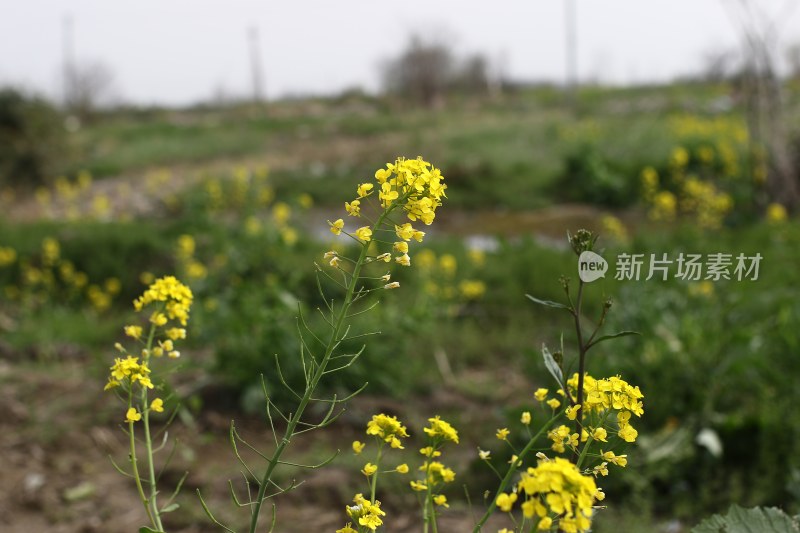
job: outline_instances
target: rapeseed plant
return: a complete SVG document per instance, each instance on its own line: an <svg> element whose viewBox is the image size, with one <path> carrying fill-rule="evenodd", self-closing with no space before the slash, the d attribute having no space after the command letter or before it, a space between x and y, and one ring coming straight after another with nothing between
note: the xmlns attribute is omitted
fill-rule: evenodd
<svg viewBox="0 0 800 533"><path fill-rule="evenodd" d="M142 295L133 302L134 309L139 313L149 313L148 325L131 324L124 327L125 335L138 345L136 349L129 350L118 342L115 347L121 356L116 358L112 366L104 390L115 392L125 405L125 415L123 421L127 426L125 430L129 438L129 468L125 469L114 463L115 468L125 476L134 480L140 500L155 531L163 531L162 515L178 508L173 502L182 485L182 478L172 496L159 507L156 469L154 455L160 448L154 448L150 422L150 414L164 412L164 398L157 396L151 399L150 392L157 393L163 388L154 384L151 378L153 360L163 358L176 359L181 356L176 344L185 338L188 319L193 299L192 291L174 277L168 276L154 281ZM140 467L137 440L137 429L140 423L143 432L144 465Z"/></svg>
<svg viewBox="0 0 800 533"><path fill-rule="evenodd" d="M363 388L344 398L335 396L329 399L316 398L315 393L322 379L353 365L364 349L354 353L337 353L344 340L351 338L351 319L372 307L353 311L353 307L373 291L399 288L399 283L391 281L391 274L387 271L366 275L369 267L393 262L402 266L411 266L411 257L408 244L412 239L421 243L426 234L411 223L431 224L446 192L441 171L421 158L411 159L399 158L375 172L374 181L359 184L356 189L356 198L344 205L347 216L364 221L358 228L350 230L341 218L328 223L332 235L349 237L357 246L357 256L351 258L337 248L324 253L322 257L328 266L317 265L318 288L326 309L320 310L328 328L327 339L309 326L301 313L298 320L301 359L305 383L302 391L291 388L281 374L280 365L276 358L276 370L281 382L296 399L297 405L289 416L276 406L266 385L262 380L267 407L266 412L273 433L275 448L270 454L260 454L267 462L262 476L251 476L257 487L256 496L241 502L231 486L234 503L250 510L249 533L257 532L263 504L266 500L295 488L295 483L282 486L273 480L276 470L287 462L281 460L294 436L322 428L333 422L340 414L339 407ZM382 512L373 497L368 500L358 497L350 515L374 530L380 524ZM304 419L307 407L314 402L327 404L326 414L318 422ZM232 424L231 437L235 456L246 471L253 472L236 450L238 442L255 449L240 437ZM343 292L343 298L338 304L326 294L321 281L322 276ZM227 531L234 530L217 520L201 497L201 504L207 515L216 525ZM286 423L280 439L274 426L273 413ZM362 469L365 475L378 477L377 465L369 464ZM308 468L318 468L330 462L331 458L316 465L292 465ZM279 224L286 213L273 210L273 216ZM400 436L392 433L389 444L398 444ZM276 512L273 504L272 528L276 521ZM369 204L371 211L362 209ZM250 481L246 486L250 495Z"/></svg>

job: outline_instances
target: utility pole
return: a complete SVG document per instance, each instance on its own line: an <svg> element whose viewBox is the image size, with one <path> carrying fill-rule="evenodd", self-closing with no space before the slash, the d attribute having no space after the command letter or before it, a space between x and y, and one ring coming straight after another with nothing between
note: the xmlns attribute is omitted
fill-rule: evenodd
<svg viewBox="0 0 800 533"><path fill-rule="evenodd" d="M574 114L577 110L577 87L578 83L577 74L577 47L576 0L564 0L565 11L566 61L566 86L567 104Z"/></svg>
<svg viewBox="0 0 800 533"><path fill-rule="evenodd" d="M74 95L74 44L73 21L71 14L67 14L62 17L62 35L63 57L62 73L63 79L62 81L63 101L65 107L69 106Z"/></svg>
<svg viewBox="0 0 800 533"><path fill-rule="evenodd" d="M249 52L251 67L252 87L253 93L252 97L254 103L258 103L262 102L264 98L263 91L263 71L260 56L259 33L257 26L253 26L248 29Z"/></svg>

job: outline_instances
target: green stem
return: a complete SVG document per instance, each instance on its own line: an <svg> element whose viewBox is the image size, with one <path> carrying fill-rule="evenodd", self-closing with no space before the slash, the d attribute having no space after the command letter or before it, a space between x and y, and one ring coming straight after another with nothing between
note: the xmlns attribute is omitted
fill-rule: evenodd
<svg viewBox="0 0 800 533"><path fill-rule="evenodd" d="M479 533L482 527L494 511L496 507L496 501L498 496L505 491L512 478L516 471L516 462L510 465L508 470L490 503L489 507L478 523L474 526L473 533ZM529 441L518 456L517 461L523 461L541 435L550 428L557 418L565 412L563 411L555 415L548 421L541 428Z"/></svg>
<svg viewBox="0 0 800 533"><path fill-rule="evenodd" d="M579 407L576 413L576 431L580 437L582 433L583 400L584 394L583 387L584 383L585 363L587 348L583 341L583 336L581 322L581 316L582 300L584 284L583 280L580 280L578 291L576 298L576 305L573 312L576 332L579 352L579 363L576 405Z"/></svg>
<svg viewBox="0 0 800 533"><path fill-rule="evenodd" d="M132 466L132 472L140 499L146 511L151 523L155 526L156 524L155 520L151 511L147 497L145 495L138 468L138 463L136 453L134 426L133 420L128 422L129 428L130 461ZM132 405L132 394L130 391L129 394L128 409L130 409Z"/></svg>
<svg viewBox="0 0 800 533"><path fill-rule="evenodd" d="M377 480L380 469L380 463L382 454L382 450L384 443L382 442L379 448L376 459L376 470L372 477L370 491L370 503L374 505L376 497Z"/></svg>
<svg viewBox="0 0 800 533"><path fill-rule="evenodd" d="M148 503L152 510L153 524L158 531L163 531L163 526L161 521L157 503L157 494L158 494L156 481L152 442L149 423L149 411L147 387L142 386L142 393L141 397L142 405L146 452L148 466L150 498ZM156 329L155 324L152 324L149 332L144 359L144 363L149 366L149 362L152 351L152 347Z"/></svg>
<svg viewBox="0 0 800 533"><path fill-rule="evenodd" d="M355 264L353 272L345 294L345 298L334 326L324 354L317 369L308 384L296 410L290 418L281 440L268 462L268 466L259 484L259 490L252 507L252 516L248 533L256 533L261 508L265 499L266 490L272 475L289 443L319 382L324 374L335 347L348 313L359 278L360 272L367 255L369 243L363 243L359 258ZM390 207L381 214L372 228L374 234L394 207Z"/></svg>

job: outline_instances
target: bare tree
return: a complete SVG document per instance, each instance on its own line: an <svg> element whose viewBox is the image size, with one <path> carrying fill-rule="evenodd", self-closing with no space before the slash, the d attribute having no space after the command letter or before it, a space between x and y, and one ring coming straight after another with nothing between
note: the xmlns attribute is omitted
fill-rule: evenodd
<svg viewBox="0 0 800 533"><path fill-rule="evenodd" d="M779 11L771 15L751 0L723 0L733 19L739 26L744 42L743 94L751 143L755 146L762 146L768 150L772 164L767 180L768 191L772 198L794 208L800 206L800 186L786 126L781 81L777 68L780 37L780 25L797 5L796 0L788 0Z"/></svg>
<svg viewBox="0 0 800 533"><path fill-rule="evenodd" d="M80 64L71 64L66 72L65 95L65 106L67 111L83 119L90 118L100 105L108 102L111 97L114 77L111 69L101 62L93 62Z"/></svg>
<svg viewBox="0 0 800 533"><path fill-rule="evenodd" d="M390 60L384 69L384 84L389 91L406 96L430 107L440 104L454 68L454 59L449 47L439 42L426 42L416 35L411 38L410 44L398 59Z"/></svg>

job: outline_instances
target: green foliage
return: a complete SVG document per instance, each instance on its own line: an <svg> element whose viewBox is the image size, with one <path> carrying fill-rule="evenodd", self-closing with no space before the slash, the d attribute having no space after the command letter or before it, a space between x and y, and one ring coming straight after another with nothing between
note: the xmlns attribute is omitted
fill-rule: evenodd
<svg viewBox="0 0 800 533"><path fill-rule="evenodd" d="M795 227L777 230L763 225L733 234L723 233L710 238L695 231L677 232L668 238L643 234L628 252L666 251L673 257L680 251L692 253L711 253L722 250L750 255L760 253L764 256L759 281L682 282L677 280L620 283L619 300L627 302L611 318L611 327L631 326L643 335L620 340L623 349L605 352L600 365L639 384L649 397L662 396L648 403L647 434L641 441L645 462L638 470L640 481L631 476L624 483L648 492L658 511L697 517L707 510L725 507L729 502L787 504L786 488L800 448L800 435L796 430L800 421L793 406L800 400L792 377L800 370L795 355L800 340L792 321L800 312L796 298L784 288L797 282L797 271L781 269L800 237Z"/></svg>
<svg viewBox="0 0 800 533"><path fill-rule="evenodd" d="M800 525L795 517L793 518L776 508L760 508L746 509L734 504L728 511L726 515L714 515L693 528L690 533L762 533L766 532L777 533L795 533L800 531Z"/></svg>
<svg viewBox="0 0 800 533"><path fill-rule="evenodd" d="M67 141L62 118L56 109L43 99L28 95L11 88L0 88L0 188L5 186L31 188L48 183L63 166L67 155Z"/></svg>

